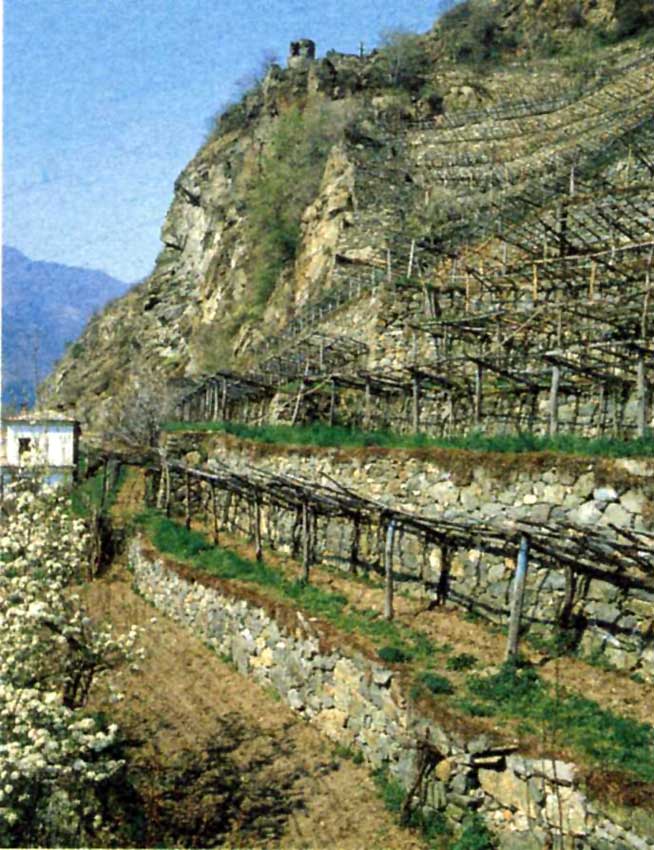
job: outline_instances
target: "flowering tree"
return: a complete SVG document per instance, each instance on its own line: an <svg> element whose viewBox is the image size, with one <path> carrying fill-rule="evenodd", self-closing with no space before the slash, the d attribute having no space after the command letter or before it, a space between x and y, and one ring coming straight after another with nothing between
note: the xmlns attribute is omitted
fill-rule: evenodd
<svg viewBox="0 0 654 850"><path fill-rule="evenodd" d="M115 725L104 726L84 711L92 684L125 661L134 662L140 655L135 649L136 629L116 638L109 627L97 627L91 622L72 586L85 574L89 540L83 521L72 517L63 494L50 492L25 483L9 491L2 507L2 530L0 534L0 791L0 846L15 846L81 843L101 827L99 791L124 765L115 755L119 732Z"/></svg>

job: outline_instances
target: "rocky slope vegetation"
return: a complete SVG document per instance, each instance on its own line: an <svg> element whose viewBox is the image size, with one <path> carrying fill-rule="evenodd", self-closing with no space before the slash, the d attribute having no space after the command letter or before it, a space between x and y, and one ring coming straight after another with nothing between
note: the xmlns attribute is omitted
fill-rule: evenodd
<svg viewBox="0 0 654 850"><path fill-rule="evenodd" d="M404 268L412 240L419 240L415 260L427 268L440 247L478 238L479 216L491 218L499 197L513 203L525 187L539 186L558 169L568 172L571 155L583 169L601 151L611 150L612 166L627 158L627 150L610 147L637 124L636 113L595 124L592 92L607 89L601 109L625 95L620 88L606 89L642 56L642 30L650 24L648 4L627 0L573 3L563 0L486 3L473 0L453 8L426 36L392 35L385 48L363 57L331 53L316 61L299 42L285 70L273 64L264 79L219 118L209 138L176 182L174 198L162 229L162 248L151 277L90 321L82 336L42 387L41 400L67 409L98 428L109 423L129 392L130 379L152 374L172 386L224 368L248 368L256 364L267 341L322 297L347 282L351 294L379 270ZM452 180L448 181L448 162L433 145L435 131L471 121L481 108L491 117L506 104L547 102L554 115L553 130L545 139L538 119L524 129L517 120L509 144L484 137L476 148L464 143L472 164L496 162L505 180L497 190L462 167L455 133L452 139ZM377 334L376 317L365 303L358 308ZM641 38L623 40L638 30ZM571 136L567 123L578 124Z"/></svg>

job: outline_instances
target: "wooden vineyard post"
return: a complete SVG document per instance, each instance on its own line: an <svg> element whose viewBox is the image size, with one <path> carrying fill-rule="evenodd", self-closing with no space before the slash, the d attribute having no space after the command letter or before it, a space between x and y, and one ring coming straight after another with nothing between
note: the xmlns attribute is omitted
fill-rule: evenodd
<svg viewBox="0 0 654 850"><path fill-rule="evenodd" d="M593 260L591 263L588 296L591 301L595 299L595 290L597 271L597 263Z"/></svg>
<svg viewBox="0 0 654 850"><path fill-rule="evenodd" d="M330 395L329 418L329 426L333 427L335 419L336 393L336 386L333 377L330 382Z"/></svg>
<svg viewBox="0 0 654 850"><path fill-rule="evenodd" d="M226 378L222 377L222 390L221 407L221 411L220 415L222 421L226 421L227 415L227 383Z"/></svg>
<svg viewBox="0 0 654 850"><path fill-rule="evenodd" d="M556 363L552 368L549 407L549 436L553 436L557 434L558 430L558 396L560 380L560 368Z"/></svg>
<svg viewBox="0 0 654 850"><path fill-rule="evenodd" d="M638 419L638 428L637 433L639 437L645 437L647 432L648 418L648 387L646 379L645 364L645 355L643 349L638 353L637 372ZM647 338L648 330L647 323L651 289L650 269L648 268L646 274L646 283L641 320L641 335L643 348L645 347ZM650 254L648 266L652 261L652 254Z"/></svg>
<svg viewBox="0 0 654 850"><path fill-rule="evenodd" d="M217 382L214 382L214 416L213 414L214 421L218 421L220 414L220 394L218 384Z"/></svg>
<svg viewBox="0 0 654 850"><path fill-rule="evenodd" d="M476 366L475 381L474 414L474 423L476 427L480 427L483 411L482 391L483 385L483 367L478 362Z"/></svg>
<svg viewBox="0 0 654 850"><path fill-rule="evenodd" d="M548 430L549 436L557 435L559 422L558 415L559 391L561 371L560 366L555 363L552 367L549 406L549 426ZM557 323L557 345L560 347L562 339L562 313L559 307Z"/></svg>
<svg viewBox="0 0 654 850"><path fill-rule="evenodd" d="M162 504L166 516L169 517L171 512L171 497L170 472L168 462L164 459L162 462Z"/></svg>
<svg viewBox="0 0 654 850"><path fill-rule="evenodd" d="M360 521L358 517L356 517L353 524L351 545L350 550L350 554L349 573L356 574L359 562L360 542L360 533L361 535Z"/></svg>
<svg viewBox="0 0 654 850"><path fill-rule="evenodd" d="M219 544L218 506L215 483L212 481L210 482L211 494L213 528L213 539L214 545L218 546Z"/></svg>
<svg viewBox="0 0 654 850"><path fill-rule="evenodd" d="M638 401L637 424L637 433L638 437L645 437L647 432L648 410L648 389L646 380L645 363L644 353L641 350L638 355L637 366L637 397Z"/></svg>
<svg viewBox="0 0 654 850"><path fill-rule="evenodd" d="M418 375L415 372L412 377L412 426L414 434L418 434L420 429L420 384Z"/></svg>
<svg viewBox="0 0 654 850"><path fill-rule="evenodd" d="M384 618L389 621L393 620L394 613L393 606L394 583L393 580L393 555L394 539L396 524L393 518L389 523L387 529L384 558L385 578L384 613Z"/></svg>
<svg viewBox="0 0 654 850"><path fill-rule="evenodd" d="M303 399L306 383L306 377L308 374L309 367L307 363L304 375L301 380L297 393L291 424L292 426L296 426L299 415L301 403Z"/></svg>
<svg viewBox="0 0 654 850"><path fill-rule="evenodd" d="M307 585L310 580L310 544L309 521L309 515L307 503L303 501L302 508L302 553L303 575L303 580Z"/></svg>
<svg viewBox="0 0 654 850"><path fill-rule="evenodd" d="M409 257L407 272L407 278L411 279L413 268L415 249L415 239L411 241Z"/></svg>
<svg viewBox="0 0 654 850"><path fill-rule="evenodd" d="M517 561L517 565L512 592L508 639L507 643L506 658L508 660L516 656L518 651L520 625L522 616L529 556L529 538L524 533L521 537Z"/></svg>
<svg viewBox="0 0 654 850"><path fill-rule="evenodd" d="M538 287L539 283L538 270L536 263L533 264L532 281L532 300L534 305L536 305L538 298Z"/></svg>
<svg viewBox="0 0 654 850"><path fill-rule="evenodd" d="M440 552L440 568L437 587L436 605L441 606L445 604L448 597L450 581L451 557L451 549L446 545L441 543Z"/></svg>
<svg viewBox="0 0 654 850"><path fill-rule="evenodd" d="M190 476L188 470L185 470L185 526L187 530L191 528L191 491Z"/></svg>
<svg viewBox="0 0 654 850"><path fill-rule="evenodd" d="M255 503L254 529L255 533L255 556L257 561L261 562L263 558L261 530L261 506L260 499L256 496Z"/></svg>
<svg viewBox="0 0 654 850"><path fill-rule="evenodd" d="M370 429L371 405L371 386L370 377L366 375L365 382L364 416L364 429Z"/></svg>
<svg viewBox="0 0 654 850"><path fill-rule="evenodd" d="M100 511L103 512L105 508L107 494L108 476L108 458L105 456L103 464L102 487L100 507Z"/></svg>

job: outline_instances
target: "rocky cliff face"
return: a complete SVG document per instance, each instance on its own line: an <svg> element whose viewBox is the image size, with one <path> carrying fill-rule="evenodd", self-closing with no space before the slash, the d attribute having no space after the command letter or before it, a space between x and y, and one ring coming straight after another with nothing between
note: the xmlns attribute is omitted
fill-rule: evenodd
<svg viewBox="0 0 654 850"><path fill-rule="evenodd" d="M288 69L272 66L264 81L225 114L212 135L176 181L174 198L162 229L163 246L150 277L89 322L72 355L65 356L41 389L41 401L67 409L98 428L110 421L123 402L130 376L147 374L168 385L224 368L251 365L262 342L288 323L301 308L332 288L345 263L384 267L392 251L407 250L412 237L433 229L433 208L461 195L461 183L434 191L423 163L429 152L429 140L416 133L408 138L407 121L437 121L438 114L525 97L557 95L571 86L570 70L557 60L502 65L481 75L469 66L447 60L446 38L438 27L428 36L397 40L386 50L364 58L331 53L320 61L295 57ZM537 12L532 1L499 8L503 28L520 19L522 28ZM580 5L582 15L613 17L613 2L589 2ZM563 23L570 3L548 0L543 5ZM606 65L615 60L612 52L606 52Z"/></svg>

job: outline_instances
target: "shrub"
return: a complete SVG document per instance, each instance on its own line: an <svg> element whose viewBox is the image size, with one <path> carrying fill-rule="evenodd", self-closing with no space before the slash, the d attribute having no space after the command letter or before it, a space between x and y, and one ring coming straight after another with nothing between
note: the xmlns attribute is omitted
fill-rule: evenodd
<svg viewBox="0 0 654 850"><path fill-rule="evenodd" d="M386 31L382 33L382 48L380 52L380 58L387 84L393 87L399 87L413 94L419 91L424 85L431 69L431 59L424 43L419 36L400 29Z"/></svg>
<svg viewBox="0 0 654 850"><path fill-rule="evenodd" d="M446 669L454 671L464 671L475 667L477 663L477 658L473 655L466 653L461 653L463 654L455 655L448 659L446 663Z"/></svg>
<svg viewBox="0 0 654 850"><path fill-rule="evenodd" d="M487 0L467 0L446 13L440 20L440 26L448 46L455 61L462 62L476 66L497 59L503 50L516 48L518 41L513 33L503 31L500 25L500 8Z"/></svg>
<svg viewBox="0 0 654 850"><path fill-rule="evenodd" d="M420 683L425 686L430 693L435 694L450 694L454 692L454 689L450 681L444 676L431 672L427 672L420 675Z"/></svg>
<svg viewBox="0 0 654 850"><path fill-rule="evenodd" d="M400 815L404 801L406 795L403 787L399 781L390 775L387 767L380 768L373 772L373 779L387 810L391 812Z"/></svg>
<svg viewBox="0 0 654 850"><path fill-rule="evenodd" d="M566 22L573 30L584 26L585 20L581 3L577 2L567 10L566 18Z"/></svg>
<svg viewBox="0 0 654 850"><path fill-rule="evenodd" d="M464 819L463 824L463 830L459 837L452 846L452 850L492 850L497 847L497 841L486 825L481 816L476 812Z"/></svg>
<svg viewBox="0 0 654 850"><path fill-rule="evenodd" d="M471 681L471 690L477 697L497 704L529 702L544 685L535 669L527 662L517 657L504 663L498 673L487 677L474 677Z"/></svg>
<svg viewBox="0 0 654 850"><path fill-rule="evenodd" d="M373 779L384 804L387 810L400 817L403 825L419 830L424 838L428 841L430 847L440 847L443 838L449 836L449 830L443 814L439 812L424 813L418 808L406 812L404 808L406 797L406 792L400 781L391 776L387 767L382 767L373 772Z"/></svg>
<svg viewBox="0 0 654 850"><path fill-rule="evenodd" d="M341 132L343 123L340 115L325 107L304 111L294 106L279 118L271 137L258 174L250 187L247 198L251 244L255 246L253 268L255 313L260 312L268 301L283 269L294 260L300 243L302 214L308 203L316 196L330 148Z"/></svg>
<svg viewBox="0 0 654 850"><path fill-rule="evenodd" d="M650 27L654 26L654 6L650 0L617 0L615 10L615 14L617 22L617 27L616 34L618 38L622 38L634 35Z"/></svg>
<svg viewBox="0 0 654 850"><path fill-rule="evenodd" d="M384 646L379 649L378 654L381 660L387 663L405 663L411 660L412 657L410 653L400 648L393 646Z"/></svg>

